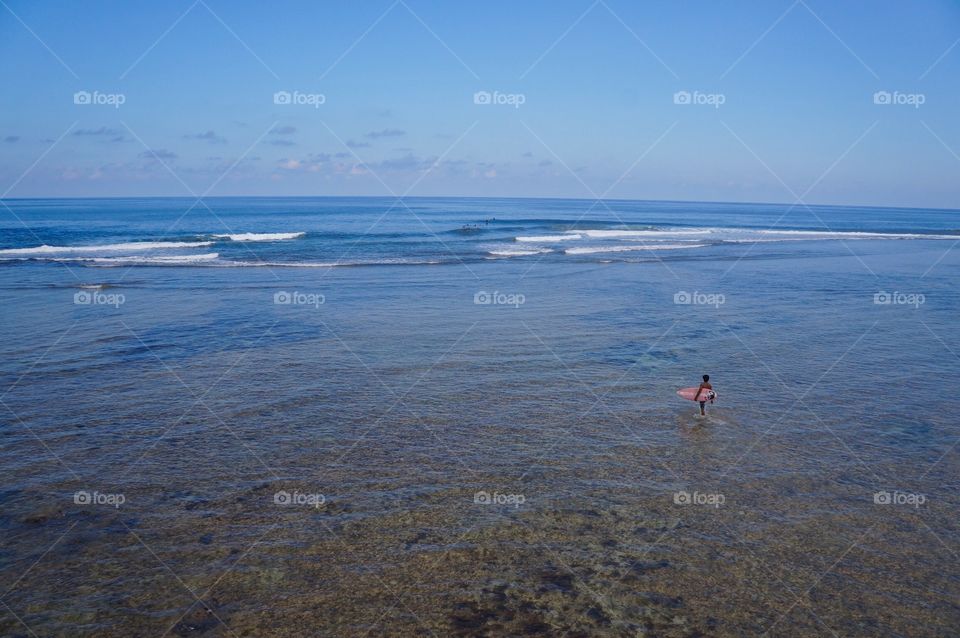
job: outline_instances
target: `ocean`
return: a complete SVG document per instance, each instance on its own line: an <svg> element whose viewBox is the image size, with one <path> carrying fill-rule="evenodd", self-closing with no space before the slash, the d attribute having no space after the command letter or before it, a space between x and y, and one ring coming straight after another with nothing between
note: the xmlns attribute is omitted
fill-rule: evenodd
<svg viewBox="0 0 960 638"><path fill-rule="evenodd" d="M727 203L455 198L14 199L0 202L2 469L0 634L88 636L364 635L949 636L960 632L960 527L957 522L960 431L949 390L960 365L956 317L960 306L960 212L945 210ZM707 373L719 397L703 419L675 390L698 384Z"/></svg>

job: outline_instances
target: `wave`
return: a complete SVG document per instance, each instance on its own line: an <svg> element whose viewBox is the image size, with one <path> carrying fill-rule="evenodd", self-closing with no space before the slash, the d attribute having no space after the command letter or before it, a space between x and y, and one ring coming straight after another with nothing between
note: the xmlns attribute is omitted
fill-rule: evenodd
<svg viewBox="0 0 960 638"><path fill-rule="evenodd" d="M39 261L72 262L100 265L114 265L118 266L129 265L191 265L199 263L210 262L218 259L219 253L206 253L202 254L182 255L148 256L136 255L113 257L52 257L41 259Z"/></svg>
<svg viewBox="0 0 960 638"><path fill-rule="evenodd" d="M555 242L562 241L577 240L583 237L579 234L566 234L564 235L527 236L519 236L515 238L515 241L520 242Z"/></svg>
<svg viewBox="0 0 960 638"><path fill-rule="evenodd" d="M783 235L799 239L855 239L859 238L876 239L960 239L960 235L945 235L914 233L891 233L856 231L816 231L794 230L779 230L765 229L752 232L767 235Z"/></svg>
<svg viewBox="0 0 960 638"><path fill-rule="evenodd" d="M619 238L642 237L656 237L668 235L708 234L715 231L711 229L689 228L691 229L683 229L665 230L661 229L651 230L600 230L598 229L588 230L566 231L569 233L574 233L584 235L591 238Z"/></svg>
<svg viewBox="0 0 960 638"><path fill-rule="evenodd" d="M510 257L515 256L528 256L553 252L551 249L543 248L530 248L526 249L516 248L505 248L487 251L489 255Z"/></svg>
<svg viewBox="0 0 960 638"><path fill-rule="evenodd" d="M392 265L437 265L445 262L438 260L413 260L398 258L395 259L363 260L329 262L273 262L251 261L220 261L216 265L222 267L254 267L283 268L287 267L294 268L324 268Z"/></svg>
<svg viewBox="0 0 960 638"><path fill-rule="evenodd" d="M838 239L960 239L960 233L955 235L893 232L780 229L763 229L740 227L710 227L708 228L662 228L638 230L608 229L590 229L566 231L569 236L578 235L595 239L667 239L695 235L710 235L718 240L737 243L745 243L762 240L758 236L763 237L767 241Z"/></svg>
<svg viewBox="0 0 960 638"><path fill-rule="evenodd" d="M174 242L156 241L154 242L132 242L111 244L70 246L56 246L44 245L28 248L0 249L0 255L35 255L90 252L136 251L193 248L212 245L213 241L185 242Z"/></svg>
<svg viewBox="0 0 960 638"><path fill-rule="evenodd" d="M700 248L709 246L711 244L656 244L643 246L629 245L625 245L586 247L571 248L564 250L564 254L585 254L636 251L641 250L670 250Z"/></svg>
<svg viewBox="0 0 960 638"><path fill-rule="evenodd" d="M206 253L202 254L154 256L135 255L111 257L78 256L74 257L28 257L0 258L0 263L29 262L56 263L73 263L85 266L113 267L126 266L194 266L230 268L235 267L300 268L323 268L392 265L435 265L445 263L457 263L452 261L394 258L329 262L238 261L219 259L219 253ZM77 287L95 289L111 286L108 284L82 284Z"/></svg>
<svg viewBox="0 0 960 638"><path fill-rule="evenodd" d="M290 233L249 233L227 234L216 234L212 236L219 239L228 239L232 241L245 242L278 241L296 239L305 236L306 232L292 232Z"/></svg>

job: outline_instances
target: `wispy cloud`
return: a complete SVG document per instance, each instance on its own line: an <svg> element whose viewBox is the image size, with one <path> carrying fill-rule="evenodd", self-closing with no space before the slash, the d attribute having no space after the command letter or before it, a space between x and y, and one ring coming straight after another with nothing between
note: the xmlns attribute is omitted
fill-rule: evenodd
<svg viewBox="0 0 960 638"><path fill-rule="evenodd" d="M370 144L366 142L358 142L351 139L346 142L346 145L350 148L365 148L370 147Z"/></svg>
<svg viewBox="0 0 960 638"><path fill-rule="evenodd" d="M95 129L78 129L73 132L73 135L78 136L120 136L122 135L120 131L115 129L102 126Z"/></svg>
<svg viewBox="0 0 960 638"><path fill-rule="evenodd" d="M150 149L140 153L137 157L144 159L152 159L159 160L176 159L179 155L165 149Z"/></svg>
<svg viewBox="0 0 960 638"><path fill-rule="evenodd" d="M264 143L271 145L287 147L296 145L296 143L290 140L284 139L277 139L273 140L269 140Z"/></svg>
<svg viewBox="0 0 960 638"><path fill-rule="evenodd" d="M370 139L377 139L389 137L397 137L405 135L405 131L398 129L383 129L379 131L371 131L364 136Z"/></svg>
<svg viewBox="0 0 960 638"><path fill-rule="evenodd" d="M438 158L435 156L426 158L422 158L410 153L401 157L386 159L379 162L366 164L368 167L378 172L398 172L419 171L429 169L435 165Z"/></svg>
<svg viewBox="0 0 960 638"><path fill-rule="evenodd" d="M336 166L333 165L333 156L327 153L312 153L307 155L304 159L288 158L284 158L278 161L278 167L286 171L329 172L335 172Z"/></svg>
<svg viewBox="0 0 960 638"><path fill-rule="evenodd" d="M291 135L297 132L296 128L292 126L277 126L270 130L268 134L271 135Z"/></svg>
<svg viewBox="0 0 960 638"><path fill-rule="evenodd" d="M3 138L3 141L7 143L14 143L20 140L20 136L14 135L10 135Z"/></svg>
<svg viewBox="0 0 960 638"><path fill-rule="evenodd" d="M222 144L227 142L226 138L217 134L212 130L208 130L202 133L192 134L187 134L183 136L184 139L188 139L206 141L212 144Z"/></svg>

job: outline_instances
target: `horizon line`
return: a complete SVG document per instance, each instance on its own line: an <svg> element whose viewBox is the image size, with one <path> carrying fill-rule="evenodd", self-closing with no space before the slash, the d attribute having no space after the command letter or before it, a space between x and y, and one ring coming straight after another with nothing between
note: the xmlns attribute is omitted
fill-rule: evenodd
<svg viewBox="0 0 960 638"><path fill-rule="evenodd" d="M386 199L390 200L419 199L426 199L529 200L603 202L670 203L767 206L821 207L844 208L919 210L928 210L960 213L960 208L904 206L884 206L860 204L826 204L799 202L778 202L660 199L612 198L557 197L535 196L484 196L438 195L397 196L389 195L221 195L196 197L191 195L112 195L108 196L45 196L23 197L0 197L0 202L11 201L50 200L122 200L145 199L193 199L199 201L207 199L300 199Z"/></svg>

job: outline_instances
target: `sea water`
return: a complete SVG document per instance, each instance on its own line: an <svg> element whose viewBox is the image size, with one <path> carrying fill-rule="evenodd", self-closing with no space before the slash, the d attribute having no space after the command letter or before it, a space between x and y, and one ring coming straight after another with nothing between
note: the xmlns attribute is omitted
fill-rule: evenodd
<svg viewBox="0 0 960 638"><path fill-rule="evenodd" d="M950 635L958 628L958 426L952 398L960 351L957 333L960 215L957 211L785 205L515 199L215 198L6 200L0 211L2 467L1 633L55 635L280 635L451 634L691 635L699 632L723 635ZM703 420L674 391L697 383L707 373L720 398Z"/></svg>

